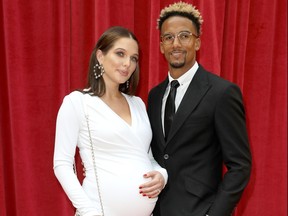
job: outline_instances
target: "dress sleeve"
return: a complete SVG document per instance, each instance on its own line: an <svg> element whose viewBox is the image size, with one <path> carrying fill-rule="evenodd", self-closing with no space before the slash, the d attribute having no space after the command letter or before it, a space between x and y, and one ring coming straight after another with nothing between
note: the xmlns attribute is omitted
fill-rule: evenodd
<svg viewBox="0 0 288 216"><path fill-rule="evenodd" d="M154 158L152 154L151 148L149 148L149 153L148 151L149 158L153 167L153 170L159 171L162 175L163 176L165 181L165 186L167 183L168 179L168 175L167 170L160 166Z"/></svg>
<svg viewBox="0 0 288 216"><path fill-rule="evenodd" d="M168 178L168 174L165 168L161 167L154 158L152 154L151 147L149 146L148 152L148 156L152 165L153 169L153 170L158 171L161 173L164 178L165 182L165 186L167 184ZM151 125L150 124L149 119L147 113L146 107L144 102L143 101L140 97L135 97L138 102L140 111L143 113L144 113L145 119L147 120L147 124ZM144 120L144 116L142 120L143 122Z"/></svg>
<svg viewBox="0 0 288 216"><path fill-rule="evenodd" d="M69 95L64 98L64 99L62 104L58 112L56 124L55 146L54 151L54 172L56 177L60 183L66 194L72 203L75 208L77 209L81 216L87 216L100 215L99 213L100 211L94 206L93 206L91 201L83 189L73 170L74 157L77 144L78 136L82 120L81 119L81 112L83 113L81 106L81 100L76 103L72 103L74 98ZM77 104L76 106L73 104Z"/></svg>

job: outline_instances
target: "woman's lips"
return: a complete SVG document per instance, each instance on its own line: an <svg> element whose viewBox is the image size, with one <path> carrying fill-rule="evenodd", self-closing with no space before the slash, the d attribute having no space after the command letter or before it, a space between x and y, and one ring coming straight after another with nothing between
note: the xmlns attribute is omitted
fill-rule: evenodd
<svg viewBox="0 0 288 216"><path fill-rule="evenodd" d="M123 76L128 76L129 74L129 72L127 71L119 70L119 73Z"/></svg>

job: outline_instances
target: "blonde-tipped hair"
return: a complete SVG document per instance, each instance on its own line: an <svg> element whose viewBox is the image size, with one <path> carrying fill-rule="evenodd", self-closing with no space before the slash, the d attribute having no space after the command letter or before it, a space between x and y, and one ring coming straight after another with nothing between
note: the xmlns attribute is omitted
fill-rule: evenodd
<svg viewBox="0 0 288 216"><path fill-rule="evenodd" d="M180 16L185 17L191 20L194 24L196 28L198 35L198 36L202 33L202 29L201 26L203 22L203 20L201 14L197 8L196 10L196 7L191 4L190 4L180 1L181 2L174 3L169 5L161 10L159 18L157 20L157 27L160 31L162 26L162 25L165 20L172 16Z"/></svg>

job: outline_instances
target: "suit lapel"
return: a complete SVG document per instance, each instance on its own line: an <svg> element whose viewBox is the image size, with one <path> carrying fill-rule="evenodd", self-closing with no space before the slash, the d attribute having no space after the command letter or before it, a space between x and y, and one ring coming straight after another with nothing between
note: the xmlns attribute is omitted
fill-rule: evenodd
<svg viewBox="0 0 288 216"><path fill-rule="evenodd" d="M169 136L168 135L167 144L180 128L189 115L195 108L200 102L208 90L211 86L208 81L206 74L203 68L199 67L188 88L182 100L174 117Z"/></svg>

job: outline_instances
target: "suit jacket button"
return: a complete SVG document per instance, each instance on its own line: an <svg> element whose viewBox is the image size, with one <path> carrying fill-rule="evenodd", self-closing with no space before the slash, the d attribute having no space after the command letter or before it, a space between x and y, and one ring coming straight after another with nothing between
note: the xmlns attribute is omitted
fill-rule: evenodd
<svg viewBox="0 0 288 216"><path fill-rule="evenodd" d="M166 160L170 157L169 156L168 154L164 154L163 158Z"/></svg>

